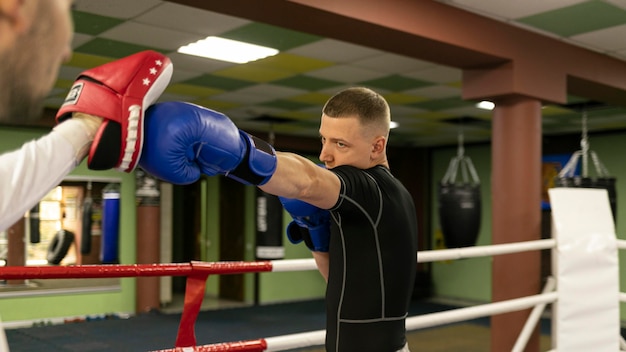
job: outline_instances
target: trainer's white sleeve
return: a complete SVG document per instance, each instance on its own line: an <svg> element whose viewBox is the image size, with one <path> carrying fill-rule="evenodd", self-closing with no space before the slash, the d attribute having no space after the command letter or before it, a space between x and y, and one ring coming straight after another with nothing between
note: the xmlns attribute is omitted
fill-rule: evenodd
<svg viewBox="0 0 626 352"><path fill-rule="evenodd" d="M67 174L73 170L84 157L93 137L82 122L74 119L69 119L56 127L48 134L36 140L30 141L17 150L0 155L0 232L11 226L44 197L49 191L60 183Z"/></svg>

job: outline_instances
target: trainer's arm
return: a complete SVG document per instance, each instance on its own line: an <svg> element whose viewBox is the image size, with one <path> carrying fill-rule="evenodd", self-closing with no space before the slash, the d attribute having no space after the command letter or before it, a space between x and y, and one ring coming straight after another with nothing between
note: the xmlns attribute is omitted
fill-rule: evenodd
<svg viewBox="0 0 626 352"><path fill-rule="evenodd" d="M276 170L268 182L259 188L268 193L288 198L293 198L301 200L316 206L322 209L330 209L335 205L338 199L340 190L340 180L334 173L318 166L308 159L294 153L282 152L276 152L277 160L277 165Z"/></svg>
<svg viewBox="0 0 626 352"><path fill-rule="evenodd" d="M44 197L51 189L59 184L68 173L72 171L85 156L100 122L98 118L85 119L79 118L73 118L59 125L48 134L38 139L25 143L20 149L0 155L0 232L11 226Z"/></svg>

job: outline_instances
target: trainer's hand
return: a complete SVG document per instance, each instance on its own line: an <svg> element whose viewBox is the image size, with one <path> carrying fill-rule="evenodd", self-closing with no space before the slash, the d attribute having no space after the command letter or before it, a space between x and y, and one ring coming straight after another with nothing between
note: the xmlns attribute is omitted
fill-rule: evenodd
<svg viewBox="0 0 626 352"><path fill-rule="evenodd" d="M136 167L142 151L144 116L146 108L157 100L169 83L173 70L173 66L169 58L157 52L146 50L85 71L79 75L58 112L56 118L59 123L71 117L74 118L82 113L103 118L94 134L89 136L93 141L89 150L87 164L89 169L102 170L115 168L121 171L130 172ZM88 121L87 128L93 127L92 123Z"/></svg>
<svg viewBox="0 0 626 352"><path fill-rule="evenodd" d="M269 144L238 129L228 117L218 112L193 104L181 102L166 102L153 105L146 111L145 134L143 152L139 164L145 171L165 181L176 184L187 184L197 181L202 174L211 175L225 175L246 184L262 185L270 179L276 168L276 157L273 149Z"/></svg>

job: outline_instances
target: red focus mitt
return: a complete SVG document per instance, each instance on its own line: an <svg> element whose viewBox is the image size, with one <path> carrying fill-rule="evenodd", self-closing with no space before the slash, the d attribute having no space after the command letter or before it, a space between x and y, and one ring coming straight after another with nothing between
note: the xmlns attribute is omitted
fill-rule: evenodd
<svg viewBox="0 0 626 352"><path fill-rule="evenodd" d="M169 58L157 52L148 50L84 71L78 77L56 115L57 123L71 117L75 111L103 118L103 122L98 129L88 155L88 168L95 170L115 169L126 172L133 171L141 156L143 141L144 118L145 110L158 99L169 83L173 70L173 66Z"/></svg>

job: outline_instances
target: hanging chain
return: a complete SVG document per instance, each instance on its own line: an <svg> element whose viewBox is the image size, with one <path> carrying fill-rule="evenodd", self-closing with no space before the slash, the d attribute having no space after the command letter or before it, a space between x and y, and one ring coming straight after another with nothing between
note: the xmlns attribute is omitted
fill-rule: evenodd
<svg viewBox="0 0 626 352"><path fill-rule="evenodd" d="M587 112L583 110L582 119L582 137L580 142L582 155L582 177L588 177L588 168L589 146L588 136L587 123Z"/></svg>

